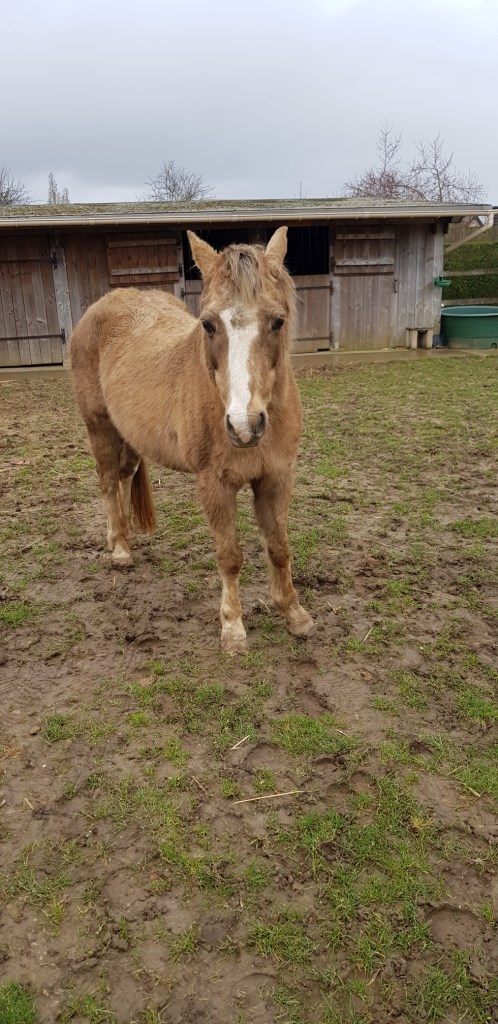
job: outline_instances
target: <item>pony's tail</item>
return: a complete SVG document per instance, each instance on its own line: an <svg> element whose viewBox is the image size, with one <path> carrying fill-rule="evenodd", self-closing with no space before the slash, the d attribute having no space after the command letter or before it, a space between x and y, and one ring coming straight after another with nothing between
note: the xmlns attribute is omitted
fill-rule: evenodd
<svg viewBox="0 0 498 1024"><path fill-rule="evenodd" d="M131 508L138 527L142 532L153 532L156 528L156 518L153 497L147 468L143 459L141 459L138 468L133 477L131 495Z"/></svg>

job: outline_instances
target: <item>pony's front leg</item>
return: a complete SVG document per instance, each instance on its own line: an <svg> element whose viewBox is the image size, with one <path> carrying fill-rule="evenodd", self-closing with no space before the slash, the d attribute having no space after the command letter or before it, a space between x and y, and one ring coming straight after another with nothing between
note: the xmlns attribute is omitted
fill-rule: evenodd
<svg viewBox="0 0 498 1024"><path fill-rule="evenodd" d="M208 522L215 539L218 568L222 583L222 596L220 609L222 650L232 656L246 652L247 648L246 632L242 620L242 610L239 597L238 579L243 562L242 552L236 536L236 491L211 475L202 475L199 479L199 493Z"/></svg>
<svg viewBox="0 0 498 1024"><path fill-rule="evenodd" d="M289 504L292 492L293 474L291 470L287 473L276 476L265 476L252 482L256 518L264 540L267 553L272 597L277 607L284 613L289 633L298 636L308 636L314 628L313 620L307 611L300 604L292 579L287 525Z"/></svg>

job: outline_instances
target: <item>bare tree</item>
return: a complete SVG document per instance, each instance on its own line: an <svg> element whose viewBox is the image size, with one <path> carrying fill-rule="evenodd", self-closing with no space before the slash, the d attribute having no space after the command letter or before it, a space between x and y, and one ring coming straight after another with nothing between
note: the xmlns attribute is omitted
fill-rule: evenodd
<svg viewBox="0 0 498 1024"><path fill-rule="evenodd" d="M381 127L375 146L377 153L377 163L365 171L361 176L345 183L344 188L345 194L351 196L366 196L374 198L407 198L407 183L403 176L399 153L402 143L402 135L395 135L392 127L386 124Z"/></svg>
<svg viewBox="0 0 498 1024"><path fill-rule="evenodd" d="M454 168L453 153L447 154L444 150L444 143L439 134L431 141L420 141L410 164L404 164L401 159L402 133L396 134L392 126L386 123L382 126L376 141L377 162L359 176L345 183L344 194L353 197L366 197L390 199L477 202L485 197L485 190L473 171L461 172Z"/></svg>
<svg viewBox="0 0 498 1024"><path fill-rule="evenodd" d="M52 205L63 204L70 204L68 189L66 188L59 190L54 176L52 172L50 172L48 178L48 204Z"/></svg>
<svg viewBox="0 0 498 1024"><path fill-rule="evenodd" d="M444 150L444 142L439 133L435 138L427 142L421 141L417 147L417 154L410 167L410 172L413 182L417 189L424 198L436 201L450 201L477 202L485 198L486 192L484 187L479 181L476 173L470 170L463 172L458 171L453 164L453 153L447 154Z"/></svg>
<svg viewBox="0 0 498 1024"><path fill-rule="evenodd" d="M174 159L164 163L156 177L144 180L149 190L144 197L148 201L175 201L179 202L204 199L213 195L213 189L205 183L202 175L187 170L182 166L177 165Z"/></svg>
<svg viewBox="0 0 498 1024"><path fill-rule="evenodd" d="M19 179L14 178L8 168L5 165L0 168L0 206L29 204L34 200L27 186Z"/></svg>

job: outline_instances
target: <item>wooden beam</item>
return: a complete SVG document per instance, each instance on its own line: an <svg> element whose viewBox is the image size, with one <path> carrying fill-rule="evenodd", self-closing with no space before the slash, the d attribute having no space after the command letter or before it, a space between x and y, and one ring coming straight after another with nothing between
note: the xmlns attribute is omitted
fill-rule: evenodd
<svg viewBox="0 0 498 1024"><path fill-rule="evenodd" d="M177 246L176 238L151 238L149 239L108 241L106 246L109 248L126 248L159 245L168 245Z"/></svg>
<svg viewBox="0 0 498 1024"><path fill-rule="evenodd" d="M449 277L486 276L495 274L498 275L498 266L493 268L469 270L450 270L444 271L444 275Z"/></svg>
<svg viewBox="0 0 498 1024"><path fill-rule="evenodd" d="M182 234L180 232L175 239L178 270L178 280L174 282L174 295L179 299L183 299L185 296L185 272L183 251L182 238Z"/></svg>
<svg viewBox="0 0 498 1024"><path fill-rule="evenodd" d="M397 236L392 232L384 232L380 231L378 232L356 233L351 232L349 233L336 233L336 238L344 240L362 240L393 239Z"/></svg>
<svg viewBox="0 0 498 1024"><path fill-rule="evenodd" d="M177 267L165 266L160 267L132 267L121 269L114 269L109 272L111 277L123 276L128 277L134 275L153 275L164 274L173 275L176 279L178 276L178 271Z"/></svg>
<svg viewBox="0 0 498 1024"><path fill-rule="evenodd" d="M337 259L335 262L336 267L367 266L365 267L388 266L394 266L394 257L374 257L372 258L357 258Z"/></svg>
<svg viewBox="0 0 498 1024"><path fill-rule="evenodd" d="M53 239L51 243L51 249L56 258L56 266L53 266L53 275L57 314L60 330L65 332L66 345L62 345L63 362L66 363L67 351L67 343L73 331L73 325L70 301L66 262L64 247L59 243L58 239Z"/></svg>

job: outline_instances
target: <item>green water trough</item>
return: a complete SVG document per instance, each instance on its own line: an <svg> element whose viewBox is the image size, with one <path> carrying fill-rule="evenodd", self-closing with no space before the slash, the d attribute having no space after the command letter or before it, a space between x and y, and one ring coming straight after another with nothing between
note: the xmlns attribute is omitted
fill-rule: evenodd
<svg viewBox="0 0 498 1024"><path fill-rule="evenodd" d="M445 343L449 348L466 349L498 349L498 306L470 305L468 306L450 306L442 308L441 317L441 332Z"/></svg>

